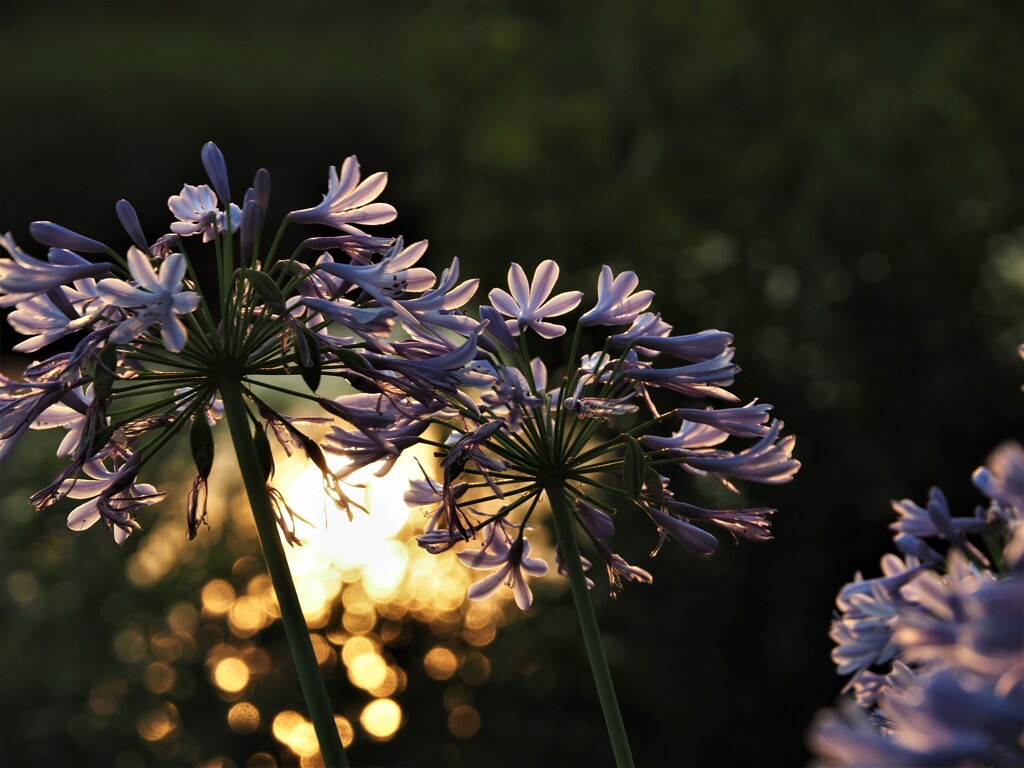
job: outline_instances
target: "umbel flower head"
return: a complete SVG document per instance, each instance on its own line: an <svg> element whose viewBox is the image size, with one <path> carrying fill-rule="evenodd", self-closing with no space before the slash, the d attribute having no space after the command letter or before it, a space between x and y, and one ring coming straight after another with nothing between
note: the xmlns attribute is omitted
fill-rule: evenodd
<svg viewBox="0 0 1024 768"><path fill-rule="evenodd" d="M303 453L321 469L327 494L346 512L358 507L346 496L342 480L329 470L321 446L304 432L306 421L277 413L265 393L285 390L315 404L319 418L342 417L354 432L335 429L323 447L355 456L354 465L391 461L427 428L431 414L448 406L475 355L481 327L458 312L478 287L475 280L459 282L457 259L438 279L418 263L428 247L426 241L406 245L401 238L371 236L354 225L384 224L396 217L393 207L376 201L388 177L380 172L362 181L355 156L345 160L340 174L331 168L327 194L319 205L289 214L273 239L263 237L270 195L270 174L261 169L238 203L233 202L225 160L216 145L207 143L201 156L211 184L187 185L167 202L174 219L158 239L148 240L132 205L121 199L115 211L131 243L125 256L104 244L47 221L31 224L31 236L49 249L44 260L27 254L8 235L0 239L0 306L12 308L7 322L26 338L13 349L33 353L66 336L76 339L73 349L31 363L21 381L0 377L0 457L6 456L28 429L65 429L58 453L69 462L53 482L31 498L37 509L47 508L66 497L82 501L68 516L68 527L80 531L102 521L119 543L141 528L138 518L165 495L138 477L176 437L186 431L198 472L187 501L187 528L190 539L206 517L206 485L213 463L214 443L210 426L225 411L221 399L236 394L256 439L268 492L287 540L294 541L293 513L282 496L269 485L274 470L266 437L271 434L289 452ZM282 232L289 223L335 229L337 235L309 237L291 256L279 253ZM323 378L347 379L360 394L335 400L315 395ZM216 266L216 278L200 279L199 260ZM295 392L295 374L306 384Z"/></svg>
<svg viewBox="0 0 1024 768"><path fill-rule="evenodd" d="M820 714L810 734L811 747L825 765L864 766L1024 766L1024 450L1014 442L1000 446L974 474L974 483L990 502L968 516L954 517L942 492L933 488L925 507L907 499L892 503L899 519L891 525L899 555L889 554L882 561L882 576L864 580L860 575L840 590L831 635L837 645L832 654L840 674L853 674L845 690L853 689L856 705ZM986 542L987 554L977 545Z"/></svg>
<svg viewBox="0 0 1024 768"><path fill-rule="evenodd" d="M782 423L770 418L771 405L752 402L742 406L728 389L739 369L733 362L732 334L714 330L678 336L659 315L646 312L655 295L649 290L636 292L637 275L602 267L595 305L579 317L571 343L569 372L552 387L544 363L527 349L530 332L548 341L567 333L564 325L554 323L581 305L583 292L569 291L552 295L560 270L553 260L537 265L531 281L518 263L508 273L508 291L494 288L480 314L483 331L471 374L464 374L450 408L432 416L451 429L450 438L439 447L440 475L416 480L406 496L407 504L427 507L427 529L417 540L427 550L438 554L469 541L457 556L469 567L494 571L470 589L469 598L483 598L504 583L512 587L519 607L526 610L533 600L526 576L546 573L548 564L532 556L527 536L542 498L566 506L606 573L614 596L625 581L651 582L650 572L629 563L611 549L615 513L643 515L653 526L655 553L668 538L698 558L710 556L719 544L715 532L757 541L769 540L769 508L706 509L676 497L670 475L687 474L708 478L735 492L734 480L774 484L790 482L800 465L792 456L794 437L781 437ZM596 351L579 354L585 328L620 328ZM560 573L566 573L565 542L560 531L555 560ZM705 397L726 403L726 408L697 407ZM592 563L581 556L584 569Z"/></svg>

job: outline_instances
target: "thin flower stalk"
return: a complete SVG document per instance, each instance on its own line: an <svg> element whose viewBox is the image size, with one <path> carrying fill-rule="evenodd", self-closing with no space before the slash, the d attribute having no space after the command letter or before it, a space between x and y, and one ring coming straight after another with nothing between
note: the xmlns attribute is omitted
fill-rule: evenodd
<svg viewBox="0 0 1024 768"><path fill-rule="evenodd" d="M348 762L335 725L332 706L314 652L282 544L267 487L267 479L250 432L250 416L245 406L240 382L225 378L219 390L224 398L225 413L243 480L253 513L264 556L281 611L281 617L302 688L321 749L321 754L326 765L348 766Z"/></svg>
<svg viewBox="0 0 1024 768"><path fill-rule="evenodd" d="M544 486L552 511L552 518L559 544L564 555L564 561L575 606L578 614L584 642L605 720L616 763L619 768L628 768L634 765L632 755L612 679L592 602L588 590L587 581L582 564L569 506L565 497L565 488L561 481L556 480Z"/></svg>

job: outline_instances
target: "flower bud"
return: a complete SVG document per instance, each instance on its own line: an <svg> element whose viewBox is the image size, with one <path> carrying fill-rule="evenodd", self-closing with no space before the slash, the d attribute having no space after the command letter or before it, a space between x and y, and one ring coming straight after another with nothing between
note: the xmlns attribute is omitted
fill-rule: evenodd
<svg viewBox="0 0 1024 768"><path fill-rule="evenodd" d="M109 250L105 244L79 234L59 225L46 221L37 221L30 224L30 234L36 241L43 245L88 253L103 253Z"/></svg>
<svg viewBox="0 0 1024 768"><path fill-rule="evenodd" d="M274 475L274 462L270 444L268 439L263 429L256 425L253 432L253 439L256 449L261 470L266 480L268 480Z"/></svg>
<svg viewBox="0 0 1024 768"><path fill-rule="evenodd" d="M206 143L201 151L201 160L216 193L222 204L226 206L230 200L230 191L225 160L223 154L212 141Z"/></svg>
<svg viewBox="0 0 1024 768"><path fill-rule="evenodd" d="M115 208L119 221L136 246L144 250L148 250L148 245L139 220L135 210L127 200L121 199L116 203Z"/></svg>
<svg viewBox="0 0 1024 768"><path fill-rule="evenodd" d="M622 437L625 441L625 451L623 460L624 489L634 501L640 496L643 486L646 464L643 449L638 441L631 435L623 433Z"/></svg>
<svg viewBox="0 0 1024 768"><path fill-rule="evenodd" d="M199 475L208 477L212 469L214 458L214 441L211 427L204 412L200 411L193 416L190 434L190 444L192 457Z"/></svg>

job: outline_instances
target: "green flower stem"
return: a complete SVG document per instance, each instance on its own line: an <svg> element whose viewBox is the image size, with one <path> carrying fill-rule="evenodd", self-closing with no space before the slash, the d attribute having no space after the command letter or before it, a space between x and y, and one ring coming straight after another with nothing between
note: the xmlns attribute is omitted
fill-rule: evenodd
<svg viewBox="0 0 1024 768"><path fill-rule="evenodd" d="M256 449L250 430L248 414L243 400L241 383L238 378L225 375L218 384L236 455L255 520L264 555L281 611L282 620L301 686L319 743L325 766L349 766L340 740L327 690L316 659L288 565Z"/></svg>
<svg viewBox="0 0 1024 768"><path fill-rule="evenodd" d="M573 528L573 521L567 502L565 489L561 478L556 477L545 480L544 487L551 506L557 539L561 549L586 648L618 768L632 768L634 764L621 714L618 705L593 606L591 602Z"/></svg>

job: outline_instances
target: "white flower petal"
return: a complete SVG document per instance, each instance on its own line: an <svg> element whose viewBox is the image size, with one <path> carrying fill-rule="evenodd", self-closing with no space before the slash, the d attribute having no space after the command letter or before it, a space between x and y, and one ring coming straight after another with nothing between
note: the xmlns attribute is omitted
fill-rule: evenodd
<svg viewBox="0 0 1024 768"><path fill-rule="evenodd" d="M133 245L129 249L127 258L129 269L136 283L145 290L155 293L161 289L161 284L157 274L153 268L148 257L145 252Z"/></svg>
<svg viewBox="0 0 1024 768"><path fill-rule="evenodd" d="M508 274L508 282L511 292L513 298L520 309L512 316L519 315L528 308L530 296L530 287L525 273L522 267L517 263L513 262L510 267Z"/></svg>
<svg viewBox="0 0 1024 768"><path fill-rule="evenodd" d="M388 176L387 172L376 172L365 179L353 190L351 194L346 196L345 201L346 207L353 208L364 206L379 196L387 184Z"/></svg>
<svg viewBox="0 0 1024 768"><path fill-rule="evenodd" d="M94 525L100 518L100 514L97 507L97 500L93 499L77 507L68 515L67 522L68 528L75 531L82 531Z"/></svg>
<svg viewBox="0 0 1024 768"><path fill-rule="evenodd" d="M187 338L187 331L183 323L177 316L170 315L164 319L161 331L161 336L165 347L169 352L176 353L180 352L184 349Z"/></svg>
<svg viewBox="0 0 1024 768"><path fill-rule="evenodd" d="M162 290L174 294L180 289L182 280L186 272L187 266L184 256L180 253L172 253L164 262L161 266L158 285L150 290L157 291Z"/></svg>
<svg viewBox="0 0 1024 768"><path fill-rule="evenodd" d="M582 291L572 291L560 294L556 296L542 306L535 310L534 314L538 317L548 317L561 315L573 310L577 307L582 299L583 295Z"/></svg>
<svg viewBox="0 0 1024 768"><path fill-rule="evenodd" d="M530 311L537 311L540 306L550 294L554 287L560 272L558 264L552 260L545 260L539 264L535 270L530 299Z"/></svg>
<svg viewBox="0 0 1024 768"><path fill-rule="evenodd" d="M532 593L525 579L521 575L513 579L513 590L516 604L521 610L526 611L531 607L533 598Z"/></svg>
<svg viewBox="0 0 1024 768"><path fill-rule="evenodd" d="M496 288L489 292L488 297L491 303L501 314L512 317L517 317L519 313L519 308L512 296L502 289Z"/></svg>

